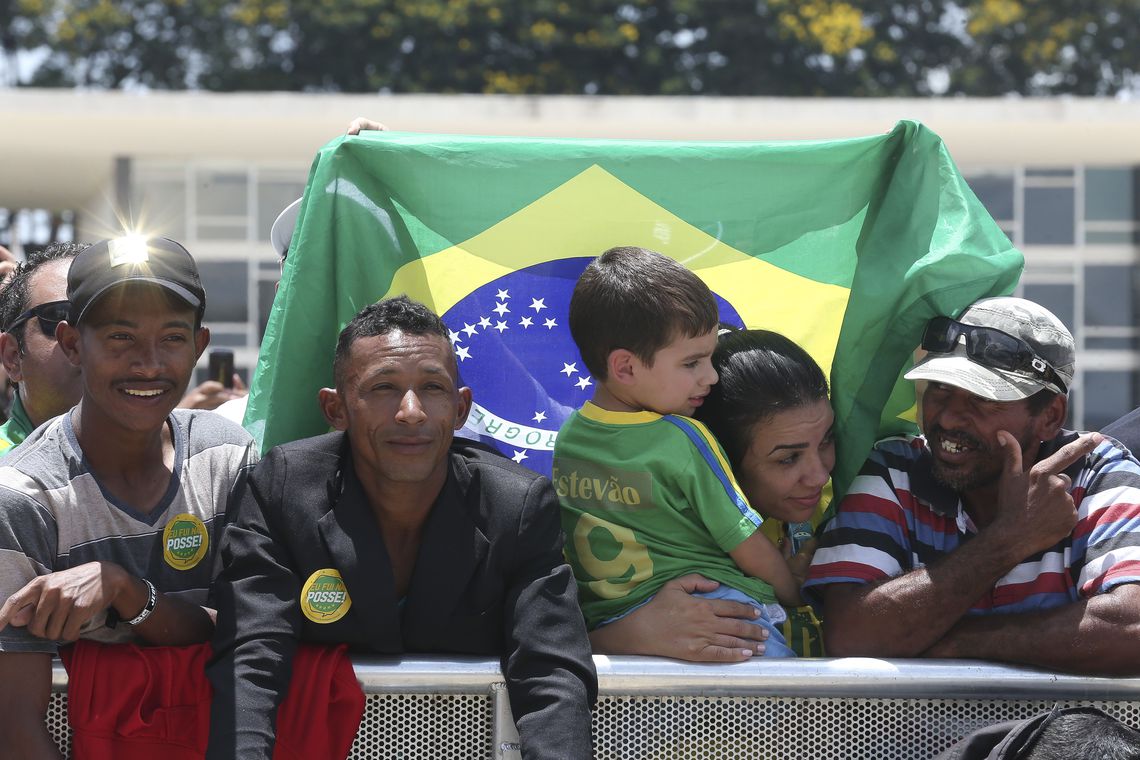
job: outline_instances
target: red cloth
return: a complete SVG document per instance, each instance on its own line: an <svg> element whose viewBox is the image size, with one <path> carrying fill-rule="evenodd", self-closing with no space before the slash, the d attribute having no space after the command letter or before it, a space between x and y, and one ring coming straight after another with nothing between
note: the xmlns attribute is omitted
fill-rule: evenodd
<svg viewBox="0 0 1140 760"><path fill-rule="evenodd" d="M208 742L211 688L204 671L212 652L208 644L185 647L143 647L132 644L110 645L82 640L60 652L69 676L68 711L72 732L72 758L80 760L203 760ZM348 755L363 714L365 698L355 676L346 646L328 647L301 644L296 653L289 692L278 710L275 760L343 760Z"/></svg>

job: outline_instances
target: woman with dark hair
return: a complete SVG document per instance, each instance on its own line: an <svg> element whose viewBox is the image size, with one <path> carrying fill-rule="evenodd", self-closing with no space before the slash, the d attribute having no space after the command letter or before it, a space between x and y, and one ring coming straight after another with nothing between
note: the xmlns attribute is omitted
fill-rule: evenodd
<svg viewBox="0 0 1140 760"><path fill-rule="evenodd" d="M721 442L739 485L752 506L765 520L760 530L785 552L794 575L804 578L816 546L813 536L830 501L829 479L835 458L827 380L821 368L803 348L781 334L765 330L731 330L723 330L712 360L720 378L696 414ZM691 596L693 592L712 591L716 583L692 574L666 584L656 598L621 619L590 633L595 652L614 654L653 654L691 660L730 661L744 659L757 652L761 627L744 622L754 617L748 605ZM808 606L789 610L783 633L790 646L801 656L823 656L820 624Z"/></svg>

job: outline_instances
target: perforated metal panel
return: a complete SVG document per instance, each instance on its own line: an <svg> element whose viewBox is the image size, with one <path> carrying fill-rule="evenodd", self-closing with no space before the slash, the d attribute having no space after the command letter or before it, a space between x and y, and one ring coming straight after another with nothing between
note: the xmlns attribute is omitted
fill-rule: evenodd
<svg viewBox="0 0 1140 760"><path fill-rule="evenodd" d="M702 760L744 758L751 760L927 760L974 729L1001 721L1025 718L1059 704L1096 706L1133 727L1140 728L1140 679L1113 679L1069 676L983 663L854 659L757 662L733 666L697 666L658 658L596 658L602 693L592 720L597 760ZM494 661L426 659L397 661L353 660L367 696L364 720L349 756L355 760L493 760L496 716L492 688L503 680ZM57 668L47 725L66 756L70 743L66 720L66 676Z"/></svg>
<svg viewBox="0 0 1140 760"><path fill-rule="evenodd" d="M597 760L757 760L817 760L824 758L839 760L927 760L976 728L1007 720L1022 719L1053 707L1054 701L832 699L743 697L739 698L661 697L612 697L601 699L594 715L594 735ZM1061 701L1061 705L1093 705L1131 725L1140 727L1140 702L1118 703L1087 701Z"/></svg>
<svg viewBox="0 0 1140 760"><path fill-rule="evenodd" d="M490 757L492 742L492 701L489 695L374 694L368 696L361 726L349 756L354 760L486 760Z"/></svg>
<svg viewBox="0 0 1140 760"><path fill-rule="evenodd" d="M65 691L61 692L57 690L52 693L49 703L46 719L48 729L64 757L69 757L70 752L71 738L67 717L67 696Z"/></svg>

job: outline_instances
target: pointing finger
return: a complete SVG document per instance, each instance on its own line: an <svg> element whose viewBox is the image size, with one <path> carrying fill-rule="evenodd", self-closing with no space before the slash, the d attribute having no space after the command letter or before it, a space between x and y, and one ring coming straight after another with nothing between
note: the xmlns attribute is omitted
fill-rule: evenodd
<svg viewBox="0 0 1140 760"><path fill-rule="evenodd" d="M35 609L35 603L39 592L28 584L9 597L0 609L0 631L9 625L24 626L31 620Z"/></svg>
<svg viewBox="0 0 1140 760"><path fill-rule="evenodd" d="M1056 474L1060 473L1074 463L1087 455L1098 445L1103 441L1103 437L1098 433L1091 433L1080 436L1077 440L1070 442L1036 465L1035 470L1045 474Z"/></svg>

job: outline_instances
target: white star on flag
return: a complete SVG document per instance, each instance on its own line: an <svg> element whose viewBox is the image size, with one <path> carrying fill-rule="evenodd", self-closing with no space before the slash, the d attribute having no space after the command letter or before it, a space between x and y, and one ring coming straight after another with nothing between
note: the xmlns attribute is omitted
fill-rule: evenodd
<svg viewBox="0 0 1140 760"><path fill-rule="evenodd" d="M579 372L578 371L575 363L567 364L569 363L564 363L563 369L559 372L566 374L568 378L571 374Z"/></svg>
<svg viewBox="0 0 1140 760"><path fill-rule="evenodd" d="M506 330L509 329L505 321L497 321L495 325L494 329L501 333Z"/></svg>
<svg viewBox="0 0 1140 760"><path fill-rule="evenodd" d="M471 358L470 348L465 346L460 346L456 348L456 353L461 362L462 361Z"/></svg>
<svg viewBox="0 0 1140 760"><path fill-rule="evenodd" d="M465 323L462 332L466 332L469 336L473 335L477 332L477 328L473 325Z"/></svg>
<svg viewBox="0 0 1140 760"><path fill-rule="evenodd" d="M506 303L498 303L493 311L502 316L510 312L510 310Z"/></svg>
<svg viewBox="0 0 1140 760"><path fill-rule="evenodd" d="M530 307L536 311L536 313L548 307L544 303L544 298L542 299L532 299L532 303Z"/></svg>
<svg viewBox="0 0 1140 760"><path fill-rule="evenodd" d="M510 298L508 290L502 289L497 291L497 299L501 300L505 300Z"/></svg>
<svg viewBox="0 0 1140 760"><path fill-rule="evenodd" d="M575 385L581 389L585 389L592 384L589 376L586 376L579 379L575 384Z"/></svg>
<svg viewBox="0 0 1140 760"><path fill-rule="evenodd" d="M544 326L549 329L551 329L557 326L557 321L553 318L549 318L544 321Z"/></svg>
<svg viewBox="0 0 1140 760"><path fill-rule="evenodd" d="M479 322L477 323L479 327L486 328L491 327L491 322L489 318L485 316L481 316Z"/></svg>
<svg viewBox="0 0 1140 760"><path fill-rule="evenodd" d="M538 422L543 422L546 418L545 412L540 411L536 411L533 418L533 421Z"/></svg>
<svg viewBox="0 0 1140 760"><path fill-rule="evenodd" d="M463 339L459 332L455 331L449 330L449 336L450 340L453 344Z"/></svg>
<svg viewBox="0 0 1140 760"><path fill-rule="evenodd" d="M520 323L518 324L524 328L528 328L533 325L533 319L529 316L521 319Z"/></svg>
<svg viewBox="0 0 1140 760"><path fill-rule="evenodd" d="M519 463L528 458L527 454L521 450L516 450L512 458L514 462Z"/></svg>

